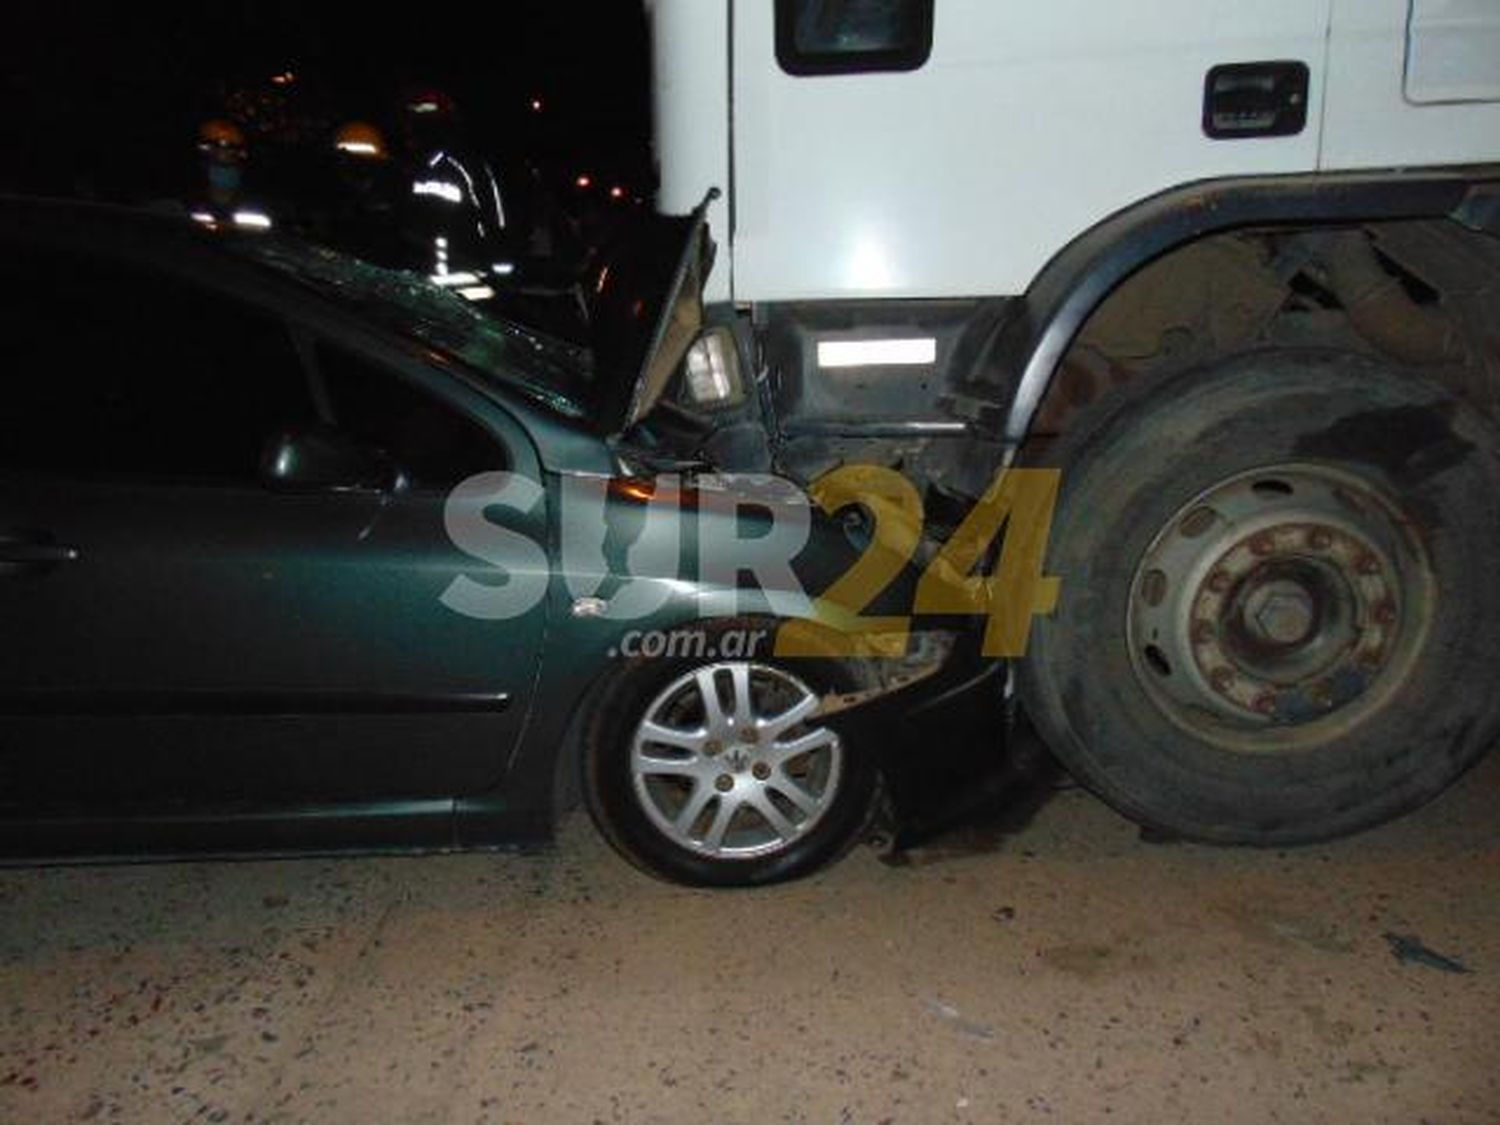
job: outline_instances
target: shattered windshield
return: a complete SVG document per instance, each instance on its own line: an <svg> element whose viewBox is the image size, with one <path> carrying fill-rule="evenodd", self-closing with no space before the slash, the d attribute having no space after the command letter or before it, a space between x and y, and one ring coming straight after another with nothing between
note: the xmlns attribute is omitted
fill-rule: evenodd
<svg viewBox="0 0 1500 1125"><path fill-rule="evenodd" d="M467 366L570 417L585 417L593 368L586 350L480 311L462 297L434 285L418 274L379 267L321 246L261 237L234 242L233 251L289 275L342 303L353 306L365 316L463 362Z"/></svg>

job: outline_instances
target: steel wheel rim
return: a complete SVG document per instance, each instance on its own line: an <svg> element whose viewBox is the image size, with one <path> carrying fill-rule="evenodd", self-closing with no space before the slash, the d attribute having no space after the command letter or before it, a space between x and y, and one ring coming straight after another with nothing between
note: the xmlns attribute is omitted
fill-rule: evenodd
<svg viewBox="0 0 1500 1125"><path fill-rule="evenodd" d="M1202 491L1168 519L1142 555L1131 582L1126 639L1135 676L1159 709L1188 733L1233 750L1263 753L1305 749L1343 733L1377 711L1411 674L1431 622L1436 585L1425 549L1398 507L1371 483L1349 472L1321 465L1284 463L1237 474Z"/></svg>
<svg viewBox="0 0 1500 1125"><path fill-rule="evenodd" d="M694 669L677 677L652 699L630 738L630 769L634 795L653 826L675 845L711 858L750 859L780 853L804 837L822 820L837 797L843 773L843 748L836 731L813 724L821 698L799 679L778 668L746 662L722 662Z"/></svg>

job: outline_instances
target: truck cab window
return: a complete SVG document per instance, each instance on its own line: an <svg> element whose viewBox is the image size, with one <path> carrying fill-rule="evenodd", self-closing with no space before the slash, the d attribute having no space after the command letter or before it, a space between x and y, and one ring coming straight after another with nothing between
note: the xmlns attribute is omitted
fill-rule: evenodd
<svg viewBox="0 0 1500 1125"><path fill-rule="evenodd" d="M782 69L793 75L806 76L920 69L932 51L934 0L776 0L776 54Z"/></svg>

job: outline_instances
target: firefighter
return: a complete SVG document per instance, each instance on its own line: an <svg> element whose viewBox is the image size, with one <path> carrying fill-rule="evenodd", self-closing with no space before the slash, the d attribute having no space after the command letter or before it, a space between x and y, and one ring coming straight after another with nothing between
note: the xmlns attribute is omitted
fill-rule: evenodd
<svg viewBox="0 0 1500 1125"><path fill-rule="evenodd" d="M200 167L199 197L189 206L194 221L210 227L232 227L256 230L270 229L272 222L268 209L248 199L245 190L245 176L249 160L249 151L243 131L233 122L219 117L203 121L198 130L196 144Z"/></svg>
<svg viewBox="0 0 1500 1125"><path fill-rule="evenodd" d="M373 124L358 120L345 123L333 135L331 153L337 187L325 236L335 247L375 264L394 268L405 265L398 229L399 180L392 165L391 154L383 133Z"/></svg>
<svg viewBox="0 0 1500 1125"><path fill-rule="evenodd" d="M409 266L429 275L436 282L472 292L480 292L496 274L506 274L513 266L512 232L499 178L488 160L471 149L464 137L456 103L445 92L421 88L404 97L400 110L403 152L402 171L401 232L407 249Z"/></svg>
<svg viewBox="0 0 1500 1125"><path fill-rule="evenodd" d="M241 196L248 152L243 131L231 121L215 117L202 123L197 133L197 147L203 179L204 201L218 211L231 212Z"/></svg>

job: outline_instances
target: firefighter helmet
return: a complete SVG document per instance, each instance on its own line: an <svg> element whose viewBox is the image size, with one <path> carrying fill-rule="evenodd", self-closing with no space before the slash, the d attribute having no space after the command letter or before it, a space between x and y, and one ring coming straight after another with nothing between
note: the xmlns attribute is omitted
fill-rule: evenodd
<svg viewBox="0 0 1500 1125"><path fill-rule="evenodd" d="M338 129L334 138L334 145L338 152L352 157L377 160L388 160L389 152L384 137L380 130L373 125L362 121L351 121Z"/></svg>
<svg viewBox="0 0 1500 1125"><path fill-rule="evenodd" d="M202 151L213 155L243 157L245 150L245 139L243 131L231 121L217 118L204 121L198 129L198 147Z"/></svg>

